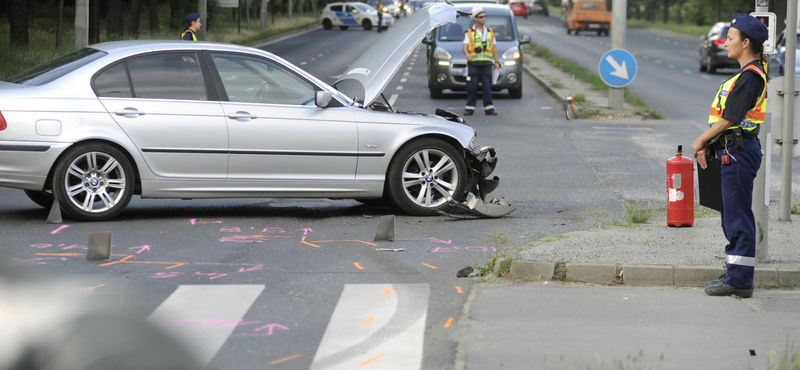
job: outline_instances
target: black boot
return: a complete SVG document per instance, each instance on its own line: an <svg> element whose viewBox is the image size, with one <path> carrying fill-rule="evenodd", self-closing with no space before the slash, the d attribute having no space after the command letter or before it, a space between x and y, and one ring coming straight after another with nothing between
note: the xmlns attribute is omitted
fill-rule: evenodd
<svg viewBox="0 0 800 370"><path fill-rule="evenodd" d="M753 288L747 289L737 288L723 283L720 284L707 286L705 289L706 294L713 296L730 296L735 295L742 298L748 298L752 297L753 293Z"/></svg>

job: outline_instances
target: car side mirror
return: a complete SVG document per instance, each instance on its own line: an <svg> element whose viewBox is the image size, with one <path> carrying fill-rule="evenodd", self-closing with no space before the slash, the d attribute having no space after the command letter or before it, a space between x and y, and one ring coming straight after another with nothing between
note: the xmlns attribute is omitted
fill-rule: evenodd
<svg viewBox="0 0 800 370"><path fill-rule="evenodd" d="M357 10L355 9L350 13L354 14L358 14L361 13Z"/></svg>
<svg viewBox="0 0 800 370"><path fill-rule="evenodd" d="M519 43L522 44L527 44L531 42L531 38L530 34L524 33L520 39Z"/></svg>
<svg viewBox="0 0 800 370"><path fill-rule="evenodd" d="M315 103L318 107L323 108L327 107L332 99L332 95L330 92L324 91L317 91L315 97Z"/></svg>
<svg viewBox="0 0 800 370"><path fill-rule="evenodd" d="M429 45L433 43L433 35L431 32L424 37L421 43Z"/></svg>

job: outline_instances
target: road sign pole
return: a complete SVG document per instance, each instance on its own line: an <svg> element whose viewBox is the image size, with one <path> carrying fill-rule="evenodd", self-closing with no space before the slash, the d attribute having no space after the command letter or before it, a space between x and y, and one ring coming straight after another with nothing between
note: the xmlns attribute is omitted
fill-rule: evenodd
<svg viewBox="0 0 800 370"><path fill-rule="evenodd" d="M627 0L614 0L612 6L611 39L611 49L625 49L626 37ZM622 110L624 99L624 88L615 88L609 87L609 108Z"/></svg>
<svg viewBox="0 0 800 370"><path fill-rule="evenodd" d="M781 149L782 153L782 164L781 169L782 179L781 184L780 215L779 219L782 221L791 222L792 172L792 160L794 140L793 136L795 101L794 97L795 87L795 78L791 72L796 60L796 56L794 52L786 52L785 57L786 73L786 77L784 81L784 103L783 140ZM793 25L797 23L797 17L798 1L787 1L787 14L786 25ZM790 51L795 50L797 41L796 37L786 37L787 42L785 50ZM786 34L791 35L791 28L787 28Z"/></svg>

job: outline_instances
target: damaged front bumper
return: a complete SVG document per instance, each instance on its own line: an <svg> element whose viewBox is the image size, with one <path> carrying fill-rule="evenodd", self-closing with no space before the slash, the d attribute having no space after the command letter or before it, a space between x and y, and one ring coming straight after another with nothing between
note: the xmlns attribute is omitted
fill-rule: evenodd
<svg viewBox="0 0 800 370"><path fill-rule="evenodd" d="M469 175L467 181L467 186L468 192L466 198L462 203L451 199L450 204L455 207L479 216L495 218L506 216L517 209L502 198L493 198L487 202L485 197L499 186L499 179L497 176L489 177L493 172L497 164L496 150L491 147L475 147L471 144L467 156L469 170Z"/></svg>

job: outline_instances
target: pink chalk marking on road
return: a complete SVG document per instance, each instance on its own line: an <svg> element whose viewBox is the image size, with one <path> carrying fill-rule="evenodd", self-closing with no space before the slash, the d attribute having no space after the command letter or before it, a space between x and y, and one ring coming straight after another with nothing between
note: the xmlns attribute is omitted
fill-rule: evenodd
<svg viewBox="0 0 800 370"><path fill-rule="evenodd" d="M62 225L51 232L52 235L56 234L65 229L70 227L70 225Z"/></svg>
<svg viewBox="0 0 800 370"><path fill-rule="evenodd" d="M176 277L182 273L178 272L159 272L152 276L148 276L151 278L169 278Z"/></svg>
<svg viewBox="0 0 800 370"><path fill-rule="evenodd" d="M87 250L88 248L88 247L75 244L68 246L62 248L62 250L78 249L82 249Z"/></svg>
<svg viewBox="0 0 800 370"><path fill-rule="evenodd" d="M201 265L216 265L235 266L264 266L262 265L257 264L241 263L196 263L194 264Z"/></svg>
<svg viewBox="0 0 800 370"><path fill-rule="evenodd" d="M223 277L228 276L228 274L222 273L203 273L199 271L195 272L195 275L200 276L209 276L209 280L213 280L214 279Z"/></svg>
<svg viewBox="0 0 800 370"><path fill-rule="evenodd" d="M490 247L492 251L496 252L498 250L492 246L488 247L476 246L461 247L463 248L455 247L438 247L431 251L432 253L454 252L459 250L476 252L480 251L484 252L489 251Z"/></svg>
<svg viewBox="0 0 800 370"><path fill-rule="evenodd" d="M313 229L309 228L302 228L304 229L296 230L297 231L303 231L304 235L307 235L309 231L310 232L313 232Z"/></svg>
<svg viewBox="0 0 800 370"><path fill-rule="evenodd" d="M253 267L247 268L240 268L239 271L240 273L247 272L257 271L263 269L263 265L258 265Z"/></svg>
<svg viewBox="0 0 800 370"><path fill-rule="evenodd" d="M31 247L39 249L43 249L52 247L54 245L50 244L32 244Z"/></svg>
<svg viewBox="0 0 800 370"><path fill-rule="evenodd" d="M273 334L273 329L277 327L278 328L284 330L290 330L289 328L279 324L275 323L272 323L265 325L254 330L255 333L264 329L267 329L268 331L266 335L268 336L272 336Z"/></svg>
<svg viewBox="0 0 800 370"><path fill-rule="evenodd" d="M223 222L221 221L209 221L211 222L203 221L199 221L196 219L191 219L190 222L191 225L202 224L220 224Z"/></svg>
<svg viewBox="0 0 800 370"><path fill-rule="evenodd" d="M144 251L150 251L150 246L148 245L142 245L144 246L132 247L128 249L139 249L136 254L140 254Z"/></svg>
<svg viewBox="0 0 800 370"><path fill-rule="evenodd" d="M260 323L263 322L258 320L256 321L251 321L247 322L243 319L240 319L233 322L224 325L227 327L237 326L235 327L242 326L251 325Z"/></svg>
<svg viewBox="0 0 800 370"><path fill-rule="evenodd" d="M284 229L279 227L267 227L262 230L262 232L267 233L285 233Z"/></svg>
<svg viewBox="0 0 800 370"><path fill-rule="evenodd" d="M452 243L452 240L442 240L435 238L408 238L406 239L398 239L398 241L430 241L435 243L448 244L448 245Z"/></svg>

